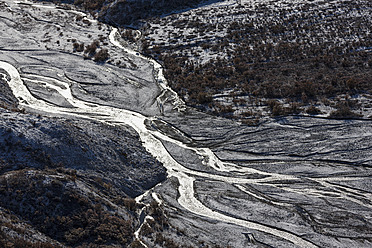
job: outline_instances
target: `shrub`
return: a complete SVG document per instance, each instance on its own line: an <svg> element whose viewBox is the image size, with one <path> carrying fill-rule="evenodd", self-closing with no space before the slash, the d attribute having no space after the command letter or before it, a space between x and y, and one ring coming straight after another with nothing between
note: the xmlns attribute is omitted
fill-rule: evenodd
<svg viewBox="0 0 372 248"><path fill-rule="evenodd" d="M211 102L212 101L212 97L207 93L203 92L199 92L197 96L197 102L200 104L206 104Z"/></svg>
<svg viewBox="0 0 372 248"><path fill-rule="evenodd" d="M303 108L301 108L299 103L295 102L291 102L290 105L290 107L285 110L289 113L287 114L293 114L297 115L301 113L303 110Z"/></svg>
<svg viewBox="0 0 372 248"><path fill-rule="evenodd" d="M97 47L97 42L94 42L90 44L91 45L86 46L84 53L86 53L90 55L91 55L95 54Z"/></svg>
<svg viewBox="0 0 372 248"><path fill-rule="evenodd" d="M283 107L281 103L275 100L271 100L267 101L267 103L273 116L278 116L285 115L285 112Z"/></svg>
<svg viewBox="0 0 372 248"><path fill-rule="evenodd" d="M128 29L126 30L125 31L121 33L121 37L124 39L131 41L129 42L134 42L135 40L135 35L133 31L133 30Z"/></svg>
<svg viewBox="0 0 372 248"><path fill-rule="evenodd" d="M225 105L217 104L216 109L217 113L224 115L231 115L234 111L233 107L229 105Z"/></svg>
<svg viewBox="0 0 372 248"><path fill-rule="evenodd" d="M316 115L321 114L321 112L318 108L313 105L312 105L306 109L306 113L312 115Z"/></svg>
<svg viewBox="0 0 372 248"><path fill-rule="evenodd" d="M102 62L106 61L109 57L109 54L107 49L101 49L101 50L97 52L94 56L94 58L93 56L95 62Z"/></svg>
<svg viewBox="0 0 372 248"><path fill-rule="evenodd" d="M131 211L135 211L136 207L136 203L135 199L129 198L124 198L123 203L123 204L127 209Z"/></svg>
<svg viewBox="0 0 372 248"><path fill-rule="evenodd" d="M334 111L330 113L329 117L337 119L351 119L360 117L362 116L358 114L351 111L350 107L344 104L337 106L337 110Z"/></svg>
<svg viewBox="0 0 372 248"><path fill-rule="evenodd" d="M141 243L140 241L136 240L134 241L130 244L129 248L144 248L144 247Z"/></svg>
<svg viewBox="0 0 372 248"><path fill-rule="evenodd" d="M272 115L275 116L280 116L285 115L285 112L281 104L278 104L277 106L276 104L272 110Z"/></svg>
<svg viewBox="0 0 372 248"><path fill-rule="evenodd" d="M140 234L143 236L149 236L150 233L151 235L154 231L150 225L146 223L147 224L145 224L142 226Z"/></svg>
<svg viewBox="0 0 372 248"><path fill-rule="evenodd" d="M80 45L78 42L74 42L73 45L73 51L80 52L84 51L84 43L80 43Z"/></svg>
<svg viewBox="0 0 372 248"><path fill-rule="evenodd" d="M257 117L253 119L244 119L243 118L242 123L249 126L258 126L260 122L260 121L259 117Z"/></svg>

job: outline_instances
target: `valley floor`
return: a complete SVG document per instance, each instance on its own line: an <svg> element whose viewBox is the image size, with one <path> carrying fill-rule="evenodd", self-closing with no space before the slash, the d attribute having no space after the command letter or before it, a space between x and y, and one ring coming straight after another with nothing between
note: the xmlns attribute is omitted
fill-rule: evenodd
<svg viewBox="0 0 372 248"><path fill-rule="evenodd" d="M372 129L370 120L340 120L297 116L266 118L257 126L248 126L237 121L207 114L187 106L168 86L161 67L157 62L129 48L116 29L94 20L92 16L62 5L1 0L0 30L6 35L0 37L1 112L0 131L0 245L11 248L16 244L32 247L347 247L372 247L372 230L371 145ZM100 51L108 54L101 61Z"/></svg>

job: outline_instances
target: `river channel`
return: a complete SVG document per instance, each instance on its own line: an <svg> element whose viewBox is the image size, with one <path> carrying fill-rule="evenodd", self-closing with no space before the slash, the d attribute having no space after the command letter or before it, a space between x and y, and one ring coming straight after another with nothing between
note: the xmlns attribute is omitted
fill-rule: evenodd
<svg viewBox="0 0 372 248"><path fill-rule="evenodd" d="M276 119L268 119L258 127L249 127L235 121L208 115L186 106L173 90L169 88L160 64L126 47L120 41L117 29L109 27L108 39L118 54L131 57L140 64L139 69L147 72L141 79L139 75L130 79L142 84L150 82L149 86L139 87L134 84L124 90L128 94L116 101L113 79L107 78L102 84L106 86L96 89L102 75L98 75L104 70L104 77L126 77L120 70L108 65L87 64L78 70L94 73L95 85L89 85L91 91L83 93L79 86L84 76L77 76L77 70L64 70L62 61L57 62L50 58L61 52L49 51L43 52L35 48L29 51L12 49L0 56L0 66L10 77L8 83L23 109L45 115L89 119L110 125L129 126L137 132L145 149L162 163L167 170L168 179L152 189L170 212L170 221L186 230L190 236L200 234L236 247L371 247L371 208L372 210L371 163L372 126L370 121L356 120L332 120L304 117L291 117ZM41 66L32 71L32 62L39 58ZM63 60L70 64L74 56L64 55ZM103 96L107 92L112 98L106 102ZM60 76L46 72L54 69ZM8 5L17 6L16 1ZM44 8L42 4L33 8ZM125 97L124 104L119 103ZM140 99L133 99L140 94Z"/></svg>

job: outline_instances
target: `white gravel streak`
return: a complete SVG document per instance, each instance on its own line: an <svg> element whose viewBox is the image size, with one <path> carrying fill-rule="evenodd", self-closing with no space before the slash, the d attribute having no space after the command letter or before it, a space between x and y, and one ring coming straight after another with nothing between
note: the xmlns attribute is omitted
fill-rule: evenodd
<svg viewBox="0 0 372 248"><path fill-rule="evenodd" d="M24 79L38 84L42 87L54 89L76 108L63 108L35 98L32 95L24 84L17 69L9 63L0 61L0 68L4 69L10 76L9 86L15 96L20 102L20 106L55 115L66 115L99 121L112 125L126 125L132 127L139 135L144 147L151 154L163 164L167 170L168 176L177 178L180 184L178 190L180 195L178 202L183 208L197 215L255 230L271 234L287 240L300 247L309 248L318 247L312 243L292 233L246 220L231 217L212 210L201 203L195 196L194 186L195 176L206 178L231 184L235 186L243 192L261 200L269 200L245 189L241 184L264 184L277 186L269 183L276 180L299 180L294 176L265 172L249 168L243 168L231 163L222 162L209 148L199 148L191 147L160 132L146 129L145 121L150 121L156 119L146 117L138 113L123 109L84 102L73 97L69 84L52 78L32 74L33 79L28 78ZM166 102L171 102L176 110L182 111L186 108L185 104L169 86L164 76L162 66L156 61L140 54L136 51L124 47L118 40L119 34L117 29L113 28L109 36L110 42L127 53L152 63L155 73L154 77L163 93L157 98L158 105L161 110ZM256 174L265 177L257 179L217 175L205 172L195 171L184 167L173 158L162 144L161 140L170 142L184 149L188 149L205 158L205 165L221 172L235 172L243 175ZM353 180L357 178L336 177L332 178L325 178L309 179L318 182L326 189L309 189L305 192L280 185L280 189L301 194L311 194L321 196L328 189L332 189L337 196L349 200L366 207L372 208L372 194L366 192L362 201L355 199L353 195L361 195L360 191L329 183L333 181L342 181ZM142 227L151 216L146 216L144 221L135 233L135 237L143 246L148 247L140 239L140 231ZM27 1L21 2L14 2L31 5L38 8L56 8L50 5L37 5ZM152 198L160 205L163 203L156 193L151 193ZM151 192L151 190L136 198L137 204ZM86 14L72 10L64 10L78 14L87 18ZM289 204L278 202L271 203L282 206L292 206Z"/></svg>
<svg viewBox="0 0 372 248"><path fill-rule="evenodd" d="M8 83L16 98L20 100L20 105L26 107L45 112L55 114L62 114L97 120L107 123L113 122L117 124L128 125L135 129L139 135L145 148L167 168L169 178L173 176L179 180L180 184L179 190L180 194L179 202L182 207L196 214L214 219L269 233L287 240L301 247L316 247L315 245L293 234L248 221L233 218L213 211L205 206L199 201L194 196L193 182L195 179L187 174L193 175L230 183L256 183L268 180L267 178L261 179L250 179L238 178L215 175L188 169L184 167L172 158L163 145L157 136L171 140L158 132L147 129L145 123L146 117L138 113L122 109L106 106L95 105L73 98L68 84L63 82L59 82L62 88L55 85L47 85L54 88L70 102L77 109L64 109L34 98L23 83L17 69L9 63L0 61L0 68L4 69L10 76L11 80ZM278 175L271 175L270 180L282 178L288 176Z"/></svg>
<svg viewBox="0 0 372 248"><path fill-rule="evenodd" d="M165 77L164 78L163 70L162 66L158 62L151 58L144 56L138 52L125 47L117 40L117 37L121 35L118 32L117 28L113 28L109 36L110 42L115 46L122 49L126 52L139 58L149 61L153 65L155 73L154 77L161 89L162 93L157 99L160 110L166 101L170 101L174 104L174 109L178 109L178 111L185 111L185 103L182 101L174 90L170 88Z"/></svg>
<svg viewBox="0 0 372 248"><path fill-rule="evenodd" d="M195 198L193 183L195 179L193 176L197 176L233 184L243 184L247 183L254 184L269 182L275 180L291 180L296 179L296 177L274 173L270 173L248 168L241 168L233 164L225 163L221 162L210 149L204 148L192 148L157 131L148 130L145 124L145 120L152 120L140 114L123 109L88 103L74 98L71 92L69 84L58 80L40 76L36 76L37 80L32 80L43 86L54 89L60 93L68 102L76 108L65 108L56 106L33 97L22 81L17 69L9 63L0 61L0 68L4 69L10 76L10 81L8 83L15 96L19 101L21 106L52 114L60 114L95 120L110 124L131 126L137 131L145 148L166 167L169 177L176 177L179 181L180 185L178 190L180 194L178 201L182 207L195 214L259 231L268 233L287 240L300 247L304 247L309 248L317 246L306 240L294 234L256 223L223 215L208 208ZM186 149L190 149L194 151L198 154L206 158L206 164L216 170L228 172L233 171L235 172L254 173L266 176L265 178L257 179L251 179L210 174L205 172L195 171L184 167L172 158L159 139L168 141ZM169 88L163 75L161 66L156 61L147 58L121 46L121 45L115 38L117 34L117 30L113 29L109 37L111 42L115 45L134 55L138 56L151 62L157 72L157 78L162 90L172 92L173 104L181 108L185 105L177 96L177 94ZM151 195L159 204L163 204L156 194ZM136 238L141 242L139 238L139 228L136 234ZM141 200L141 197L135 200Z"/></svg>

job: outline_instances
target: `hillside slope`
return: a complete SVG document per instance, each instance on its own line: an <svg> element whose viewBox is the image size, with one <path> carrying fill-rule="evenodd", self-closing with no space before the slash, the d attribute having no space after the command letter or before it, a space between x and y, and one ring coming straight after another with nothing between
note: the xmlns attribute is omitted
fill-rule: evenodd
<svg viewBox="0 0 372 248"><path fill-rule="evenodd" d="M371 104L372 56L371 22L372 8L371 2L363 0L353 1L340 0L336 1L241 1L240 5L234 0L219 2L187 11L149 20L144 28L142 47L145 53L162 61L166 69L166 75L172 86L187 103L210 113L241 119L248 123L263 116L304 115L338 118L369 118L372 114Z"/></svg>

